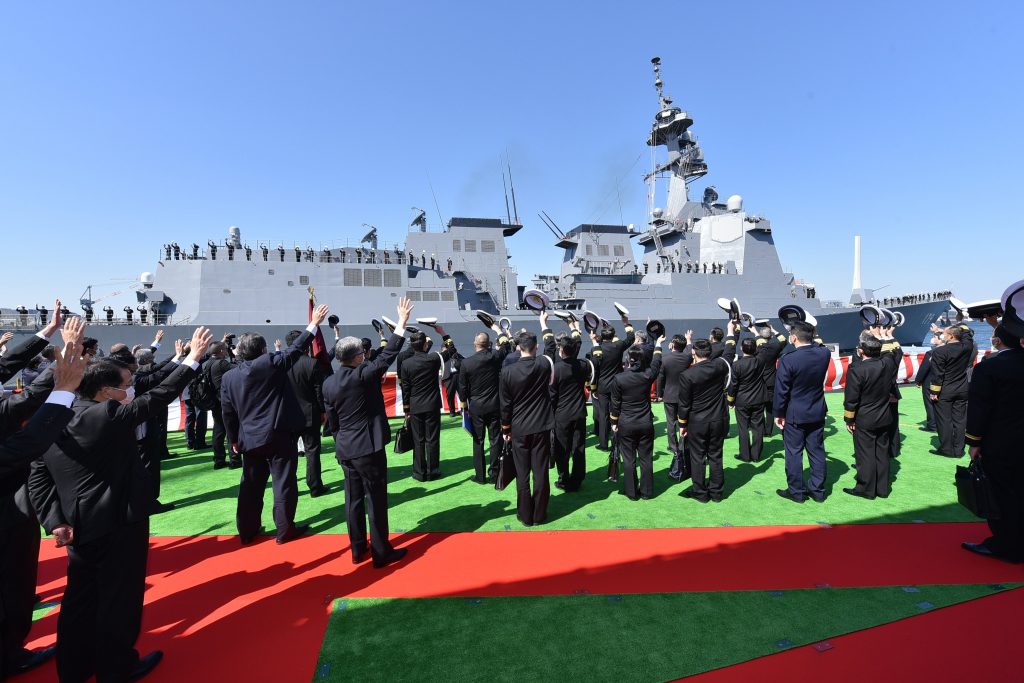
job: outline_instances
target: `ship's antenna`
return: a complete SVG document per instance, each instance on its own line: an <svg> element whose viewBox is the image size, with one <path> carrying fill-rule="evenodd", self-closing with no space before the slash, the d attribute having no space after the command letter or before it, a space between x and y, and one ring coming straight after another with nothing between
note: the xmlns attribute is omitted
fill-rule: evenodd
<svg viewBox="0 0 1024 683"><path fill-rule="evenodd" d="M541 213L537 213L538 216L549 230L554 234L556 238L561 239L565 237L559 233L548 221Z"/></svg>
<svg viewBox="0 0 1024 683"><path fill-rule="evenodd" d="M445 223L440 211L439 206L435 192L430 178L429 171L426 171L429 186L431 190L433 197L435 205L439 218L441 225L444 227Z"/></svg>
<svg viewBox="0 0 1024 683"><path fill-rule="evenodd" d="M553 219L549 215L542 211L545 217L555 228L561 235L564 238L564 233Z"/></svg>
<svg viewBox="0 0 1024 683"><path fill-rule="evenodd" d="M506 207L507 220L510 225L512 222L511 214L509 206L509 202L508 189L504 170L502 170L502 176Z"/></svg>
<svg viewBox="0 0 1024 683"><path fill-rule="evenodd" d="M512 177L508 153L506 149L506 161L508 168L508 173L509 183L511 190L513 214L514 214L515 224L519 224L516 203L514 184Z"/></svg>

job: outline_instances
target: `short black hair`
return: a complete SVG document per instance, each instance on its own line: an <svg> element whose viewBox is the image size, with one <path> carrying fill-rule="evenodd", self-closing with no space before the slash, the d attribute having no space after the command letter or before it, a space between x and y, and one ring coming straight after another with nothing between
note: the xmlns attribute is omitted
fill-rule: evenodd
<svg viewBox="0 0 1024 683"><path fill-rule="evenodd" d="M873 338L869 339L866 339L860 343L860 348L864 356L868 358L876 358L881 355L882 343L879 339Z"/></svg>
<svg viewBox="0 0 1024 683"><path fill-rule="evenodd" d="M643 349L636 347L630 347L627 351L627 361L630 366L635 365L639 367L642 363L644 355Z"/></svg>
<svg viewBox="0 0 1024 683"><path fill-rule="evenodd" d="M958 341L962 341L964 334L964 328L957 325L953 325L955 326L951 326L946 330L950 335L952 337Z"/></svg>
<svg viewBox="0 0 1024 683"><path fill-rule="evenodd" d="M715 327L711 330L710 335L711 339L717 342L721 341L724 337L724 331L719 327Z"/></svg>
<svg viewBox="0 0 1024 683"><path fill-rule="evenodd" d="M363 337L361 340L361 344L364 351L368 351L372 349L372 342L369 338Z"/></svg>
<svg viewBox="0 0 1024 683"><path fill-rule="evenodd" d="M55 358L56 347L52 345L48 345L40 354L41 357L51 361Z"/></svg>
<svg viewBox="0 0 1024 683"><path fill-rule="evenodd" d="M752 356L756 354L756 343L755 339L751 338L745 338L741 343L741 350L743 354L748 356Z"/></svg>
<svg viewBox="0 0 1024 683"><path fill-rule="evenodd" d="M1021 338L1013 335L1001 324L994 329L993 336L997 338L1006 346L1011 349L1019 346Z"/></svg>
<svg viewBox="0 0 1024 683"><path fill-rule="evenodd" d="M212 356L220 353L220 352L229 348L227 343L221 341L217 341L210 345L207 351L207 355Z"/></svg>
<svg viewBox="0 0 1024 683"><path fill-rule="evenodd" d="M242 334L237 345L238 355L244 360L253 360L267 353L267 344L265 338L261 335L257 333L248 332Z"/></svg>
<svg viewBox="0 0 1024 683"><path fill-rule="evenodd" d="M84 352L95 354L97 350L98 344L98 340L94 338L88 337L83 337L82 342L82 348Z"/></svg>
<svg viewBox="0 0 1024 683"><path fill-rule="evenodd" d="M301 335L303 331L299 330L291 330L286 334L285 338L285 342L286 346L292 346L295 340Z"/></svg>
<svg viewBox="0 0 1024 683"><path fill-rule="evenodd" d="M88 398L95 396L103 387L112 387L119 388L122 383L122 372L131 367L112 358L106 358L89 364L86 368L78 388L79 395Z"/></svg>
<svg viewBox="0 0 1024 683"><path fill-rule="evenodd" d="M791 334L801 343L809 343L814 340L815 328L811 324L804 321L797 321L791 324L790 329Z"/></svg>
<svg viewBox="0 0 1024 683"><path fill-rule="evenodd" d="M615 331L613 327L609 325L604 325L600 331L600 337L602 341L610 341L614 339L615 335Z"/></svg>
<svg viewBox="0 0 1024 683"><path fill-rule="evenodd" d="M136 364L136 360L128 347L122 347L112 351L108 354L108 358L118 361L128 367Z"/></svg>
<svg viewBox="0 0 1024 683"><path fill-rule="evenodd" d="M693 354L699 358L706 359L710 357L713 349L710 341L706 339L699 339L693 343Z"/></svg>
<svg viewBox="0 0 1024 683"><path fill-rule="evenodd" d="M568 334L560 333L556 339L556 344L560 350L564 351L565 355L570 357L578 354L581 344L579 339Z"/></svg>
<svg viewBox="0 0 1024 683"><path fill-rule="evenodd" d="M681 350L685 347L687 343L685 337L679 334L675 334L672 338L670 343L673 345L676 350Z"/></svg>
<svg viewBox="0 0 1024 683"><path fill-rule="evenodd" d="M411 335L409 339L410 347L415 351L424 351L426 347L427 335L423 331L417 332Z"/></svg>
<svg viewBox="0 0 1024 683"><path fill-rule="evenodd" d="M524 331L517 336L517 345L521 351L531 352L537 347L537 339L536 335L530 332Z"/></svg>

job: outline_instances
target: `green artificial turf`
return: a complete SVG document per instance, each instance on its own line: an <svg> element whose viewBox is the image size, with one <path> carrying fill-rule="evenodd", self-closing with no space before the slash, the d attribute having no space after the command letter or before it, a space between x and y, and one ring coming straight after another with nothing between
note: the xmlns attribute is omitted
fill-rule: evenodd
<svg viewBox="0 0 1024 683"><path fill-rule="evenodd" d="M34 622L44 617L56 608L60 604L57 602L41 602L34 605L32 620Z"/></svg>
<svg viewBox="0 0 1024 683"><path fill-rule="evenodd" d="M537 597L397 599L336 599L319 658L316 681L477 681L560 681L569 672L585 681L668 680L729 665L912 616L934 609L978 598L1013 586L936 585L909 587L657 594L592 595Z"/></svg>
<svg viewBox="0 0 1024 683"><path fill-rule="evenodd" d="M594 448L594 437L588 438L588 472L581 491L569 494L552 488L548 522L534 530L780 525L829 523L977 521L957 503L952 479L957 461L929 454L934 435L918 431L925 414L917 391L907 390L901 404L902 454L892 467L895 474L891 497L869 501L843 494L840 488L854 485L852 438L841 423L842 393L827 396L831 416L826 431L829 499L823 504L798 505L775 496L775 489L785 487L784 454L779 432L766 441L765 460L759 463L741 463L733 457L739 451L734 426L725 446L725 500L719 504L702 504L679 495L689 486L672 482L666 475L671 459L667 453L662 405L656 404L655 499L632 502L620 494L623 485L604 482L608 455ZM440 479L425 484L411 479L411 453L396 455L389 451L389 500L391 531L414 531L525 530L515 517L515 484L502 492L468 481L473 474L471 437L461 428L461 419L442 416ZM169 436L171 450L180 454L163 463L163 501L177 503L177 509L152 517L151 528L155 535L235 534L235 506L240 470L212 470L212 453L185 451L181 432ZM300 458L298 522L311 522L316 532L345 533L341 472L333 453L333 440L324 439L323 479L333 493L311 500L304 482L304 459ZM266 530L272 532L271 495L268 489L263 517Z"/></svg>

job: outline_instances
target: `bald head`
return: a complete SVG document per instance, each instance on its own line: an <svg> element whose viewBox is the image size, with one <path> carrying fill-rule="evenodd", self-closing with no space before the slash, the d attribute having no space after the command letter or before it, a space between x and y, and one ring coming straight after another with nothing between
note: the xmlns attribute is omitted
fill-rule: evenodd
<svg viewBox="0 0 1024 683"><path fill-rule="evenodd" d="M478 351L487 350L490 346L490 338L488 334L484 332L482 332L475 336L474 343L475 349Z"/></svg>

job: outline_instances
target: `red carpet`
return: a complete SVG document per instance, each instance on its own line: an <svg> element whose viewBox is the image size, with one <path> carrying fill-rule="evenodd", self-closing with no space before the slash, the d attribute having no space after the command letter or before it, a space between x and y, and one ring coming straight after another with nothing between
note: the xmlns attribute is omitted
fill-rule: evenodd
<svg viewBox="0 0 1024 683"><path fill-rule="evenodd" d="M774 527L440 534L402 534L394 542L411 550L409 560L386 570L373 570L368 562L356 567L349 562L346 537L320 534L278 547L270 538L243 549L235 537L153 538L140 652L160 648L168 655L149 681L237 679L287 681L312 681L332 597L392 597L546 595L581 593L664 592L811 588L826 585L837 587L1007 582L1024 581L1024 568L972 556L959 548L959 541L983 536L984 524L886 524L837 527ZM58 600L64 584L65 556L47 540L43 545L40 567L40 591L45 601ZM57 611L37 622L30 647L53 643ZM244 668L247 653L272 652L273 657L261 657L258 672ZM27 683L54 679L52 665L21 679Z"/></svg>
<svg viewBox="0 0 1024 683"><path fill-rule="evenodd" d="M741 683L786 680L798 677L824 681L857 683L868 678L885 681L1018 681L1024 678L1018 666L1013 676L1012 653L1019 649L1019 633L1016 626L1024 609L1024 589L1017 589L929 612L918 616L828 640L829 650L806 646L687 678L694 683Z"/></svg>

